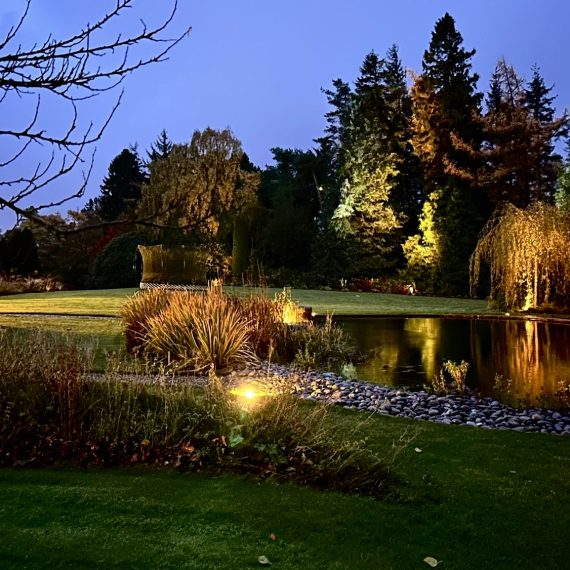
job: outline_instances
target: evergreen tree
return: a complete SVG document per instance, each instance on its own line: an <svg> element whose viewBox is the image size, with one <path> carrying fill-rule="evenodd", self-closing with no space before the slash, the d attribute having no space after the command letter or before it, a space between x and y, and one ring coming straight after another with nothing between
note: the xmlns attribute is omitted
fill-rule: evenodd
<svg viewBox="0 0 570 570"><path fill-rule="evenodd" d="M236 197L233 210L230 214L232 245L232 280L238 284L248 268L253 247L254 223L259 213L258 194L260 182L260 169L251 162L248 155L244 151L240 163L240 172L236 184Z"/></svg>
<svg viewBox="0 0 570 570"><path fill-rule="evenodd" d="M540 73L540 69L536 64L532 69L532 79L529 81L525 90L525 105L532 117L543 124L552 122L555 115L555 109L552 104L556 97L549 94L553 91L553 86L547 87Z"/></svg>
<svg viewBox="0 0 570 570"><path fill-rule="evenodd" d="M563 209L570 211L570 139L567 139L566 148L566 158L559 174L556 191L555 200L557 207Z"/></svg>
<svg viewBox="0 0 570 570"><path fill-rule="evenodd" d="M412 106L411 99L406 82L406 75L396 45L392 45L386 55L383 76L387 116L385 120L387 131L387 140L390 152L395 156L398 167L395 182L390 198L390 204L404 222L403 229L404 235L409 235L417 230L419 216L424 199L422 175L419 160L411 144L412 126Z"/></svg>
<svg viewBox="0 0 570 570"><path fill-rule="evenodd" d="M354 107L353 93L349 85L340 79L333 80L333 89L322 89L327 98L327 102L333 108L325 114L325 118L327 125L325 128L325 136L315 140L324 152L330 156L331 166L335 173L341 175L344 162L343 151L347 149L350 143L350 132Z"/></svg>
<svg viewBox="0 0 570 570"><path fill-rule="evenodd" d="M404 214L395 212L393 204L394 194L405 150L399 144L406 135L398 130L406 120L401 112L403 103L401 66L397 57L397 49L390 52L390 67L374 52L367 54L360 68L360 74L355 83L349 133L342 155L344 161L340 169L341 191L339 203L331 219L332 227L343 241L345 246L351 249L352 267L346 268L347 274L375 276L394 269L398 263L399 245Z"/></svg>
<svg viewBox="0 0 570 570"><path fill-rule="evenodd" d="M109 221L117 220L128 211L134 212L141 195L141 188L146 179L142 164L135 147L124 149L110 164L107 175L104 179L100 189L100 195L86 205L85 211L96 213L102 220Z"/></svg>
<svg viewBox="0 0 570 570"><path fill-rule="evenodd" d="M165 129L163 129L159 135L154 143L152 143L150 148L147 152L147 164L157 160L164 159L168 157L172 151L174 145L169 138Z"/></svg>
<svg viewBox="0 0 570 570"><path fill-rule="evenodd" d="M535 65L532 70L533 74L525 90L525 105L530 114L540 127L542 142L534 167L531 192L537 196L546 196L551 200L561 164L562 159L555 151L555 143L557 139L568 134L569 122L566 114L558 118L555 117L556 113L553 103L556 98L552 93L553 86L547 87L541 74L539 67Z"/></svg>
<svg viewBox="0 0 570 570"><path fill-rule="evenodd" d="M431 273L440 275L443 285L449 293L461 293L468 290L468 260L475 246L478 233L484 223L488 212L482 196L474 183L476 179L475 172L478 164L472 149L478 150L481 138L481 129L476 117L480 114L481 95L476 90L478 76L471 71L471 60L476 50L465 50L462 46L463 40L461 35L456 29L454 19L447 13L436 23L428 49L424 53L422 75L416 78L412 93L414 117L412 143L421 163L424 174L424 188L429 193L431 203L425 205L424 220L428 210L433 211L433 230L437 233L438 255L431 259L436 266ZM429 242L421 234L407 242L406 249L409 262L415 257L412 246Z"/></svg>
<svg viewBox="0 0 570 570"><path fill-rule="evenodd" d="M376 164L375 169L355 168L350 180L346 180L343 187L340 202L331 221L337 234L350 249L352 260L351 266L346 268L346 275L375 277L386 273L394 268L398 261L398 233L401 223L389 202L397 171L393 160L387 156L385 164Z"/></svg>
<svg viewBox="0 0 570 570"><path fill-rule="evenodd" d="M555 152L555 140L564 134L567 124L566 115L556 119L554 109L551 105L553 98L548 95L552 89L546 87L536 68L532 79L525 90L524 79L502 58L497 64L487 97L487 111L481 122L485 140L480 153L481 167L477 174L479 182L486 190L492 207L496 208L504 202L509 202L520 208L526 207L532 202L545 200L552 201L561 159Z"/></svg>
<svg viewBox="0 0 570 570"><path fill-rule="evenodd" d="M261 177L260 201L265 213L260 219L260 242L259 247L262 259L269 267L299 270L306 270L310 268L311 253L319 228L319 222L321 210L320 181L326 179L328 164L318 152L290 149L272 148L274 164L263 170Z"/></svg>

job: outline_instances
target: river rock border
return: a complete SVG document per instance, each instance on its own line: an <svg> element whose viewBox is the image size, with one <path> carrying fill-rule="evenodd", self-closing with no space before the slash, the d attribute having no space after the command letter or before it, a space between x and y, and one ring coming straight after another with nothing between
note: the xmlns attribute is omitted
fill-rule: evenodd
<svg viewBox="0 0 570 570"><path fill-rule="evenodd" d="M243 371L234 372L227 377L228 385L235 386L246 383L253 384L270 393L287 391L303 399L331 403L355 410L451 425L463 425L488 429L511 430L519 432L537 432L570 436L570 415L538 408L516 409L488 397L482 398L473 393L441 395L430 394L424 391L410 392L376 384L350 380L330 372L305 372L273 364L265 364Z"/></svg>

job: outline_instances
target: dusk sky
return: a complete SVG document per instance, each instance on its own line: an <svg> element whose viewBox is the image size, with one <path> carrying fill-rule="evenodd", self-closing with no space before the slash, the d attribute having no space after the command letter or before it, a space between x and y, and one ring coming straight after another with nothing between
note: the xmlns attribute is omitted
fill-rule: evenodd
<svg viewBox="0 0 570 570"><path fill-rule="evenodd" d="M175 35L190 25L194 31L172 53L168 62L141 70L124 81L125 94L121 106L97 148L96 161L85 198L60 209L81 208L89 197L95 197L112 159L124 148L137 143L142 156L163 128L174 142L188 142L194 129L231 127L254 163L262 167L271 161L270 147L310 148L323 131L327 100L321 92L336 77L352 82L365 55L373 49L381 55L395 42L405 66L418 72L435 23L447 10L455 19L466 49L475 48L474 69L480 76L479 89L485 91L498 58L505 57L525 79L530 77L532 64L538 64L547 84L554 84L558 111L570 107L570 82L567 42L570 2L566 0L400 0L394 3L380 0L290 0L286 1L250 0L179 0L180 6L169 36ZM48 34L63 38L114 5L112 1L86 2L75 0L33 0L31 12L18 41L25 46L44 40ZM160 21L167 13L170 1L140 0L121 23L132 30L141 16L149 25ZM83 120L101 121L112 105L114 98L106 96L84 103ZM25 0L2 0L0 7L0 32L5 32L21 12ZM30 113L19 101L2 106L2 121ZM56 182L51 191L57 196L72 192L77 181L71 176ZM55 112L43 119L49 127L66 120ZM0 227L5 228L14 221L12 216L0 211ZM0 139L0 161L7 156L6 144ZM31 154L29 168L35 168Z"/></svg>

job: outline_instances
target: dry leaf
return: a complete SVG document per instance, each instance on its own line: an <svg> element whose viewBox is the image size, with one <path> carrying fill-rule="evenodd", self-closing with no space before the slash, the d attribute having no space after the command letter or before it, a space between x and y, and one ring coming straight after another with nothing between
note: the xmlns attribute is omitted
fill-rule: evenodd
<svg viewBox="0 0 570 570"><path fill-rule="evenodd" d="M423 450L417 447L415 448L415 452L420 453L422 453Z"/></svg>
<svg viewBox="0 0 570 570"><path fill-rule="evenodd" d="M261 556L259 556L258 559L259 564L268 566L272 564L271 563L267 557L263 555Z"/></svg>
<svg viewBox="0 0 570 570"><path fill-rule="evenodd" d="M273 533L270 534L270 538L272 541L276 541L277 540L277 536Z"/></svg>
<svg viewBox="0 0 570 570"><path fill-rule="evenodd" d="M424 562L433 568L437 567L442 561L439 561L434 558L430 556L429 556L425 558L424 557Z"/></svg>

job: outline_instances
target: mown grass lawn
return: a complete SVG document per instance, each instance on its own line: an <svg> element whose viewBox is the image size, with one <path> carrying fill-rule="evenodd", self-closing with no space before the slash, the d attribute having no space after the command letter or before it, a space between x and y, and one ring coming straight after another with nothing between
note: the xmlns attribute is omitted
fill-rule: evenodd
<svg viewBox="0 0 570 570"><path fill-rule="evenodd" d="M415 440L403 450L395 467L404 479L399 496L380 501L236 477L218 477L140 468L107 470L77 469L0 470L0 558L3 568L165 568L236 569L261 567L256 559L265 554L277 569L427 568L423 560L427 555L443 561L442 569L563 569L570 558L570 477L570 439L545 435L487 431L475 428L443 426L394 418L371 417L359 432L373 447L383 451L406 430L419 431ZM356 412L334 409L330 417L342 435L358 426L362 417Z"/></svg>
<svg viewBox="0 0 570 570"><path fill-rule="evenodd" d="M33 316L10 316L10 313L54 314L86 316L90 315L119 316L121 308L127 298L135 293L137 289L111 289L113 290L64 291L15 295L0 297L0 327L21 329L30 328L41 328L76 339L80 344L93 346L95 350L94 370L103 371L106 351L118 350L122 347L121 327L119 319L100 320L64 318L45 318ZM488 308L486 302L479 300L432 297L308 290L292 290L292 298L300 304L310 306L319 314L333 313L337 315L394 315L497 314ZM267 294L271 299L282 289L255 289L244 287L226 287L226 292L239 296Z"/></svg>
<svg viewBox="0 0 570 570"><path fill-rule="evenodd" d="M0 315L0 329L5 328L16 332L35 329L40 329L61 338L62 342L70 341L93 351L93 370L100 372L105 369L106 353L120 351L124 345L120 319L116 318L95 319L89 318L57 317L16 316Z"/></svg>
<svg viewBox="0 0 570 570"><path fill-rule="evenodd" d="M500 314L488 308L486 301L470 299L366 293L292 289L292 298L300 304L311 306L316 313L323 314L330 312L340 315L395 315L402 314L433 315L456 314ZM118 316L122 305L128 296L132 295L137 289L114 289L110 290L76 291L64 291L15 295L0 297L0 313L63 313L83 315L88 314ZM272 288L262 290L252 288L231 286L224 288L226 292L240 296L266 294L271 298L283 290Z"/></svg>
<svg viewBox="0 0 570 570"><path fill-rule="evenodd" d="M443 561L441 568L471 569L492 568L567 568L570 557L570 438L536 434L521 434L371 416L363 426L361 413L334 408L329 415L339 436L366 438L370 446L384 454L405 432L417 435L402 451L394 468L402 480L397 496L381 501L227 476L217 477L146 468L104 470L96 469L0 469L0 568L166 568L231 569L260 567L258 557L265 554L277 569L425 568L426 555ZM340 314L383 313L399 310L406 313L484 312L484 303L476 301L330 292L292 292L295 299L320 311L321 305ZM0 311L117 315L122 302L133 290L66 292L0 298ZM119 319L51 318L1 316L0 327L41 328L113 350L121 344ZM249 289L239 289L240 294L252 294Z"/></svg>

